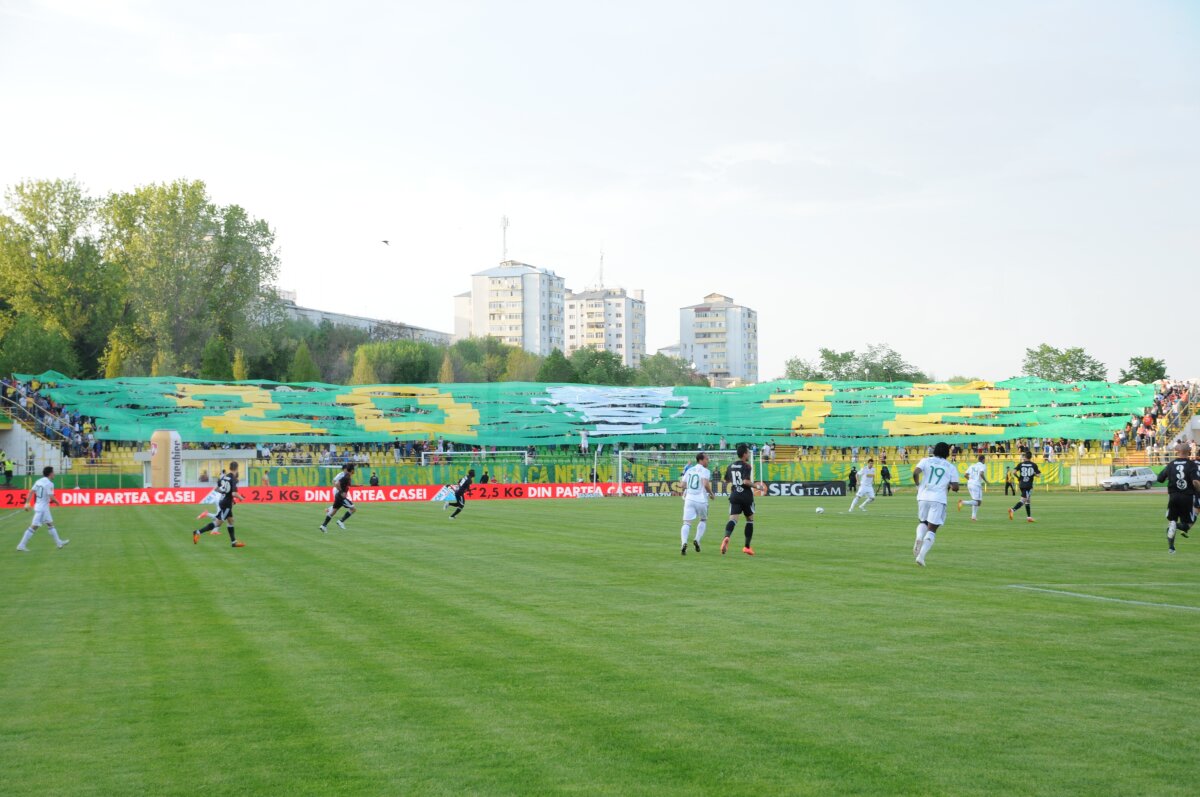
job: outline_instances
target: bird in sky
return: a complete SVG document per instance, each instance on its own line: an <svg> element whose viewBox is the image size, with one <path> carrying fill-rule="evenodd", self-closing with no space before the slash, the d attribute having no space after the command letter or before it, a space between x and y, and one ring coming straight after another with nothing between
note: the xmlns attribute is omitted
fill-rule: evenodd
<svg viewBox="0 0 1200 797"><path fill-rule="evenodd" d="M382 240L381 242L385 244L386 245L390 246L390 244L389 240Z"/></svg>

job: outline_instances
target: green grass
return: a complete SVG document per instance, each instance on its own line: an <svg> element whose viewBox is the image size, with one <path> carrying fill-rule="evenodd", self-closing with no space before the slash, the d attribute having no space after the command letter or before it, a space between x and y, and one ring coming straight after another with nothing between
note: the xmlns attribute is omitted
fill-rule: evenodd
<svg viewBox="0 0 1200 797"><path fill-rule="evenodd" d="M1178 556L1165 555L1163 495L1037 495L1038 524L1010 523L993 491L977 524L954 510L923 571L911 562L915 504L911 495L878 500L869 515L841 515L849 500L829 499L820 518L811 499L760 499L755 557L718 554L723 519L714 519L702 555L678 555L679 499L474 503L452 524L435 504L363 507L346 532L317 533L321 506L240 506L238 530L249 547L231 551L226 538L206 536L196 548L187 534L195 508L56 509L56 521L73 544L58 552L41 531L26 555L12 553L24 520L0 524L8 551L0 558L0 789L5 795L448 794L634 794L1195 795L1200 789L1194 746L1200 699L1191 681L1200 638L1200 611L1017 590L1016 583L1128 601L1200 607L1200 539L1181 542Z"/></svg>

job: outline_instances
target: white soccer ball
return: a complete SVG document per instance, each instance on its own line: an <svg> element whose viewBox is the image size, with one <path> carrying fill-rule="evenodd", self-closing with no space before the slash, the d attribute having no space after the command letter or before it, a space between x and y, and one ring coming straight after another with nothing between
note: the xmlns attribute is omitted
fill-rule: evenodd
<svg viewBox="0 0 1200 797"><path fill-rule="evenodd" d="M815 511L816 511L817 514L820 514L824 513L824 509L821 507L817 507Z"/></svg>

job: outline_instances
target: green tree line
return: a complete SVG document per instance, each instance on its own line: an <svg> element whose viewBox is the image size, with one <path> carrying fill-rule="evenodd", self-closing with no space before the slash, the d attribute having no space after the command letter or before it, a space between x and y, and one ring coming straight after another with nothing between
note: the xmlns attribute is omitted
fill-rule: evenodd
<svg viewBox="0 0 1200 797"><path fill-rule="evenodd" d="M380 339L360 329L288 318L274 288L280 264L271 227L239 206L214 204L203 182L179 180L93 197L75 179L20 182L7 190L0 214L0 373L58 371L74 377L184 376L218 380L250 379L345 384L515 381L559 381L621 385L705 384L683 360L657 355L645 358L639 368L629 368L612 352L581 350L566 358L559 350L544 358L490 338L461 340L446 348L421 341Z"/></svg>

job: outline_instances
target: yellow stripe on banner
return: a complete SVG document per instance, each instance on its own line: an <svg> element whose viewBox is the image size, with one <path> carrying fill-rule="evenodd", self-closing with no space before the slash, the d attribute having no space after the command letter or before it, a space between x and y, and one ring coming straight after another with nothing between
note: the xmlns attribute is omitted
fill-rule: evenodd
<svg viewBox="0 0 1200 797"><path fill-rule="evenodd" d="M352 406L357 424L367 431L378 431L394 434L450 434L475 437L480 419L480 413L469 403L456 401L453 395L432 388L390 385L359 386L337 398L337 403ZM439 423L423 421L394 421L384 417L383 413L374 402L376 395L392 398L413 398L418 404L441 409L445 414L445 419Z"/></svg>
<svg viewBox="0 0 1200 797"><path fill-rule="evenodd" d="M814 402L804 406L802 413L794 417L791 423L791 429L801 434L814 435L822 432L825 419L832 413L832 402Z"/></svg>
<svg viewBox="0 0 1200 797"><path fill-rule="evenodd" d="M234 397L241 399L247 405L265 410L279 409L280 405L273 401L269 391L258 387L243 385L201 385L185 383L176 385L177 395L167 394L167 397L174 399L180 407L204 409L206 405L195 396L214 395Z"/></svg>
<svg viewBox="0 0 1200 797"><path fill-rule="evenodd" d="M329 430L302 422L286 420L252 420L263 417L265 411L255 408L231 410L221 415L203 417L201 425L217 434L254 435L327 434Z"/></svg>
<svg viewBox="0 0 1200 797"><path fill-rule="evenodd" d="M833 396L832 385L809 385L805 389L782 393L774 393L761 405L765 408L778 408L793 407L797 404L821 403L829 401Z"/></svg>
<svg viewBox="0 0 1200 797"><path fill-rule="evenodd" d="M946 434L983 435L1002 434L1006 428L1002 426L995 426L948 424L944 422L945 418L966 417L981 408L962 408L973 412L938 413L899 415L893 420L886 421L882 424L889 435L931 435Z"/></svg>
<svg viewBox="0 0 1200 797"><path fill-rule="evenodd" d="M248 407L232 409L218 415L205 416L201 420L201 426L219 434L252 435L327 434L327 429L299 421L285 420L255 420L264 418L267 411L280 409L280 405L273 400L270 392L262 388L246 385L201 385L185 383L176 385L177 395L169 395L181 407L206 410L207 406L198 396L221 396L238 398Z"/></svg>

